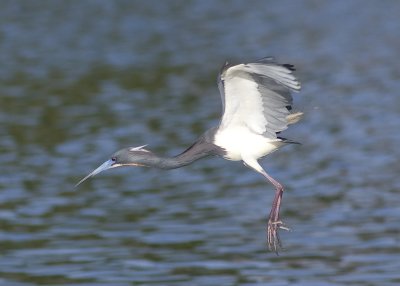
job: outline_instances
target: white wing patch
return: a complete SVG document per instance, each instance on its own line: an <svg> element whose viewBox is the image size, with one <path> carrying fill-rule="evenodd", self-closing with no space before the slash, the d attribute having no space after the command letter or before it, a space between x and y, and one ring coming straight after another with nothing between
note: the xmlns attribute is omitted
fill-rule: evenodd
<svg viewBox="0 0 400 286"><path fill-rule="evenodd" d="M221 124L222 129L233 125L242 127L243 126L249 128L254 132L260 134L264 132L266 123L264 116L262 115L263 107L262 98L258 95L257 86L258 86L251 78L249 74L244 73L240 71L229 73L225 80L225 94L226 98L225 105L225 112Z"/></svg>
<svg viewBox="0 0 400 286"><path fill-rule="evenodd" d="M233 128L246 128L250 131L264 136L271 139L277 138L276 133L286 129L288 124L287 116L290 115L290 107L292 103L292 98L290 94L290 90L299 91L301 87L299 83L293 74L290 66L276 64L272 60L268 61L244 64L228 67L220 73L220 89L223 100L224 110L219 130L222 131Z"/></svg>

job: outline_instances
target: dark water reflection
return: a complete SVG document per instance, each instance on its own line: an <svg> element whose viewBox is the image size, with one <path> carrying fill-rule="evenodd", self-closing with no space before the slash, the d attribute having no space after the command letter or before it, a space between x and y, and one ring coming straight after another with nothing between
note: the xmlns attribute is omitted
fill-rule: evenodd
<svg viewBox="0 0 400 286"><path fill-rule="evenodd" d="M42 2L3 1L0 10L0 118L1 124L0 165L0 285L319 285L398 285L400 281L400 207L399 126L400 102L398 94L400 73L397 61L400 46L398 13L400 6L397 1L282 1L274 3L259 2L169 1L153 3L96 1ZM280 257L267 252L265 242L265 221L274 190L258 176L238 163L211 158L182 169L167 172L145 169L112 170L86 183L76 190L72 187L80 178L120 147L145 145L159 153L174 154L187 147L200 133L218 122L220 104L215 79L219 67L226 58L240 60L252 59L273 54L281 60L296 64L304 89L295 99L298 107L306 112L306 119L286 135L304 143L301 147L290 147L270 156L263 162L265 168L287 185L282 215L293 231L281 234L286 248Z"/></svg>

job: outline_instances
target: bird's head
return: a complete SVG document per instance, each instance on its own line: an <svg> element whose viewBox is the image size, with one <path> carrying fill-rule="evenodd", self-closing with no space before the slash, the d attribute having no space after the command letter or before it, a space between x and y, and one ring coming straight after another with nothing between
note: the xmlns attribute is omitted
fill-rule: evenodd
<svg viewBox="0 0 400 286"><path fill-rule="evenodd" d="M140 166L149 167L151 162L155 155L150 151L144 148L146 145L143 146L124 148L114 153L109 159L77 183L76 186L80 185L83 182L87 179L99 173L108 169L119 167L128 166Z"/></svg>

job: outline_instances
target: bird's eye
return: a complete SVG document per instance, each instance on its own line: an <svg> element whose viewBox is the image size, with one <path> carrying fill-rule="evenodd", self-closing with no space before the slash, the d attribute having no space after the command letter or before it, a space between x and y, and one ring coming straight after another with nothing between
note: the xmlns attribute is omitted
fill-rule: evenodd
<svg viewBox="0 0 400 286"><path fill-rule="evenodd" d="M112 157L111 160L112 162L116 162L117 158L116 160L116 157Z"/></svg>

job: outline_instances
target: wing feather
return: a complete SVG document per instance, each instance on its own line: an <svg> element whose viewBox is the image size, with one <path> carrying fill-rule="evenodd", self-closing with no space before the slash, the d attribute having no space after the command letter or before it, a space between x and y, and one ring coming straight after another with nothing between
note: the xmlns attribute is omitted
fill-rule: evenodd
<svg viewBox="0 0 400 286"><path fill-rule="evenodd" d="M276 133L285 130L290 122L288 122L288 118L293 100L290 91L299 91L301 87L299 82L292 73L294 67L288 64L282 65L277 63L271 58L265 58L256 62L234 65L225 64L220 72L218 84L223 104L223 113L219 129L235 128L238 127L245 127L253 132L264 136L268 138L277 138Z"/></svg>

